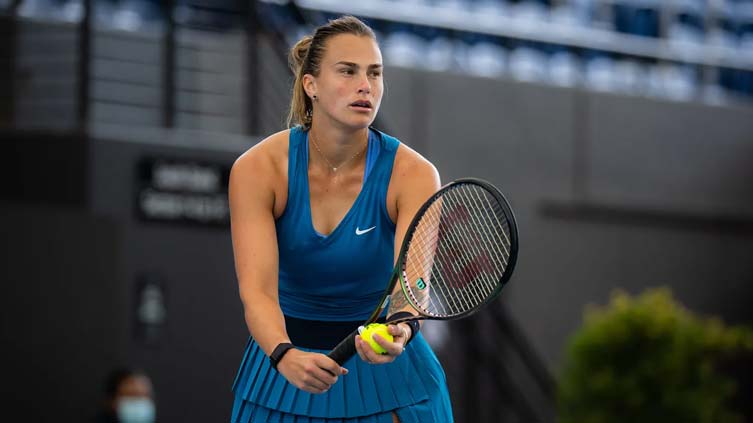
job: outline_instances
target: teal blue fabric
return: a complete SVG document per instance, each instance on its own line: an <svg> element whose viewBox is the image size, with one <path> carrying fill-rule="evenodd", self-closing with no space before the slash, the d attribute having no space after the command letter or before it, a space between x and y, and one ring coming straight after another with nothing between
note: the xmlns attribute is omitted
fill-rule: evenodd
<svg viewBox="0 0 753 423"><path fill-rule="evenodd" d="M386 195L399 140L377 131L370 131L363 186L357 199L342 221L330 235L324 236L315 232L311 219L308 183L308 134L299 127L291 130L289 154L289 184L286 210L276 223L280 258L279 279L280 305L286 315L302 319L332 321L364 321L377 305L392 271L395 227L387 214ZM295 387L270 365L268 358L255 341L249 338L233 387L234 399L231 422L236 423L278 422L303 423L392 423L392 413L396 413L402 423L452 422L452 412L444 371L429 345L419 333L394 362L383 365L370 365L356 356L343 364L350 372L342 376L325 394L311 394ZM329 351L296 346L304 350L325 353Z"/></svg>
<svg viewBox="0 0 753 423"><path fill-rule="evenodd" d="M357 355L343 364L350 372L342 376L325 394L311 394L295 387L270 365L267 356L251 338L248 343L239 371L233 386L235 398L232 414L232 423L283 422L303 423L308 422L380 422L392 423L392 412L396 413L402 423L433 423L452 422L452 411L444 373L435 355L420 333L419 333L396 360L389 364L375 365L363 362ZM304 350L325 353L329 351L300 348Z"/></svg>
<svg viewBox="0 0 753 423"><path fill-rule="evenodd" d="M285 212L276 221L279 255L279 301L284 315L311 320L359 321L367 319L381 297L392 271L395 227L388 214L386 206L386 196L395 155L399 143L396 139L371 130L367 152L367 173L360 192L351 208L335 229L327 237L317 233L312 225L308 176L309 149L308 133L298 127L291 130L289 143L288 196Z"/></svg>

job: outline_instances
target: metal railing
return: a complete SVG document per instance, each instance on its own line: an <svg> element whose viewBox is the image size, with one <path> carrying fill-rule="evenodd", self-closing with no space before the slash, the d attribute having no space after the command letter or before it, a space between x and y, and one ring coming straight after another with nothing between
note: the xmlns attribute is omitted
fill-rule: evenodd
<svg viewBox="0 0 753 423"><path fill-rule="evenodd" d="M516 421L530 423L547 423L555 421L555 391L556 383L548 368L521 328L501 301L497 302L475 316L451 324L453 338L460 340L459 346L452 354L456 357L462 357L460 370L462 391L458 392L461 399L456 411L458 420L462 422L503 421ZM445 360L448 364L458 359Z"/></svg>
<svg viewBox="0 0 753 423"><path fill-rule="evenodd" d="M492 15L461 9L448 10L441 7L413 2L401 2L386 0L375 0L367 2L340 2L325 0L295 0L299 6L306 9L339 13L347 13L370 18L494 36L553 44L582 49L591 49L651 59L753 71L753 55L741 55L739 50L727 47L696 43L653 38L621 33L604 29L567 25L555 22L534 22L498 14Z"/></svg>

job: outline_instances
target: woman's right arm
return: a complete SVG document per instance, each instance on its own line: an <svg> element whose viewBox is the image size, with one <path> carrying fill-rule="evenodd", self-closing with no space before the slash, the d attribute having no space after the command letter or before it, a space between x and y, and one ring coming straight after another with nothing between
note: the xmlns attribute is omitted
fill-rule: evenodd
<svg viewBox="0 0 753 423"><path fill-rule="evenodd" d="M229 194L231 217L231 229L236 271L246 324L254 339L268 356L280 342L291 342L285 330L284 317L279 305L278 294L278 265L279 261L274 212L275 198L275 184L280 182L268 147L260 144L243 154L234 164L230 173ZM325 355L309 353L292 348L283 357L277 368L293 385L310 392L317 393L326 391L337 379L336 375L347 372Z"/></svg>

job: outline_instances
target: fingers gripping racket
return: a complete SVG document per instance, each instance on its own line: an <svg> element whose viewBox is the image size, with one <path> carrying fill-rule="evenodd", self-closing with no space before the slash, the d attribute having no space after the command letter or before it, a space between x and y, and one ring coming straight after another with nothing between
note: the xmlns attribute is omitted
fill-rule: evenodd
<svg viewBox="0 0 753 423"><path fill-rule="evenodd" d="M479 179L465 178L447 184L425 202L416 214L408 228L388 286L377 308L364 324L375 323L389 303L388 317L400 311L408 311L411 315L388 321L393 324L421 319L449 320L470 316L499 295L505 283L509 280L516 263L518 248L517 228L512 210L502 193L490 183ZM359 332L354 331L327 355L341 365L356 353L355 338ZM399 282L401 289L395 289Z"/></svg>

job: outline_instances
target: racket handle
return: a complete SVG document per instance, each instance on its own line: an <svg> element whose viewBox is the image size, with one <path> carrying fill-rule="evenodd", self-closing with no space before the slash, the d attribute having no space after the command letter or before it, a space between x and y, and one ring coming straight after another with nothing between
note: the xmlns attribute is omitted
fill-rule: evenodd
<svg viewBox="0 0 753 423"><path fill-rule="evenodd" d="M332 350L328 355L328 357L337 362L341 366L349 359L356 354L355 338L358 334L358 330L355 330L337 345Z"/></svg>

